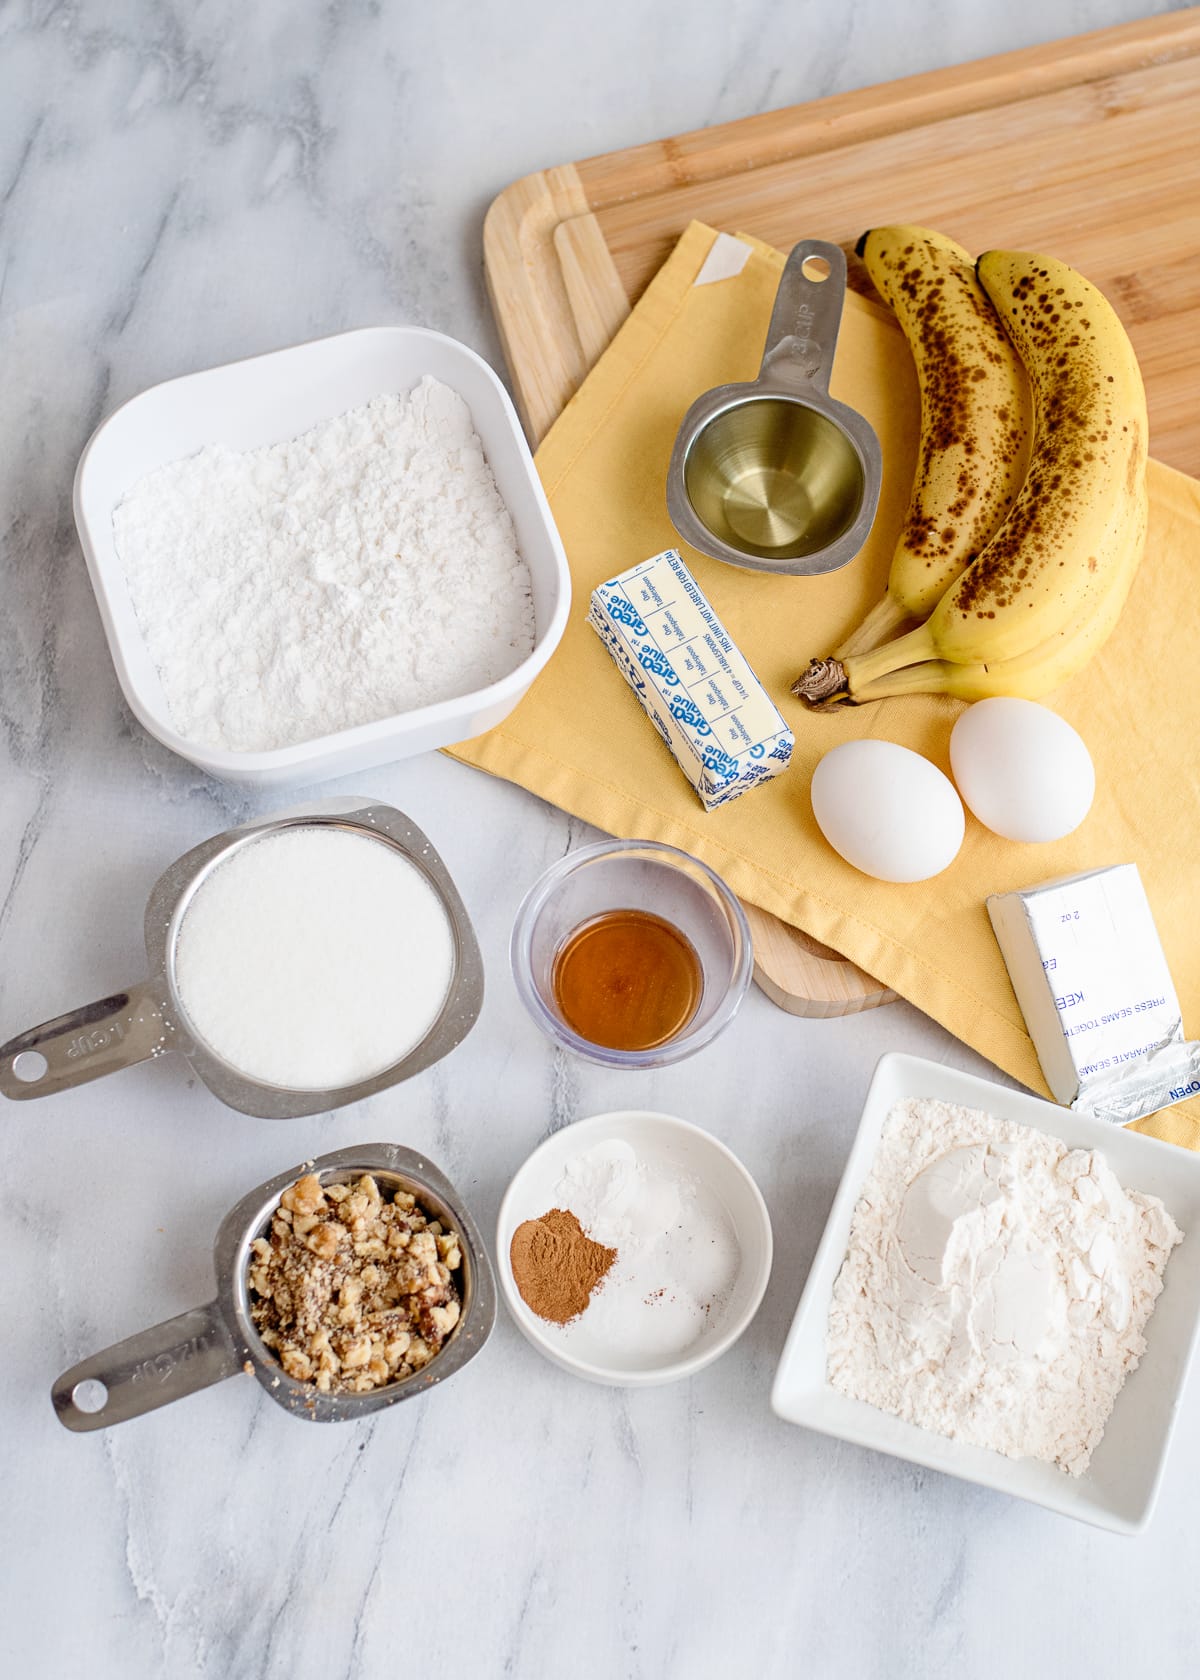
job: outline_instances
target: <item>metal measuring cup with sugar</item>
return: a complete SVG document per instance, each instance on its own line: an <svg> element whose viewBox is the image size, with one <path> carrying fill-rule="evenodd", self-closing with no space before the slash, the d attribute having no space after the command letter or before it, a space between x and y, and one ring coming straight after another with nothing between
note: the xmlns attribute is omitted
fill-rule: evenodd
<svg viewBox="0 0 1200 1680"><path fill-rule="evenodd" d="M688 409L675 440L667 477L667 509L678 534L692 547L713 558L747 569L804 576L820 575L843 567L859 553L873 524L882 480L881 451L874 430L860 413L831 397L828 389L846 290L846 258L839 245L808 239L796 245L787 259L776 297L758 377L753 382L719 385L700 396Z"/></svg>
<svg viewBox="0 0 1200 1680"><path fill-rule="evenodd" d="M263 1118L290 1118L325 1112L385 1090L439 1061L460 1043L477 1020L483 997L483 963L467 912L443 862L424 833L400 811L383 804L342 797L318 801L214 836L177 859L154 884L145 912L145 941L152 974L142 982L32 1028L0 1047L0 1093L15 1100L31 1099L78 1086L129 1065L174 1051L182 1054L205 1085L229 1107ZM236 850L277 831L307 826L330 826L354 831L390 846L418 868L438 896L446 914L454 949L453 973L442 1009L423 1038L404 1057L370 1077L332 1090L293 1088L253 1079L220 1057L190 1028L176 981L176 953L182 920L199 886Z"/></svg>
<svg viewBox="0 0 1200 1680"><path fill-rule="evenodd" d="M250 1371L270 1396L293 1415L313 1422L350 1421L416 1396L458 1371L480 1351L495 1324L496 1294L493 1271L477 1227L444 1174L415 1152L397 1145L381 1143L343 1149L297 1166L250 1191L224 1218L214 1243L216 1298L84 1359L57 1379L50 1394L59 1422L76 1433L96 1430L139 1416L241 1372ZM281 1193L306 1173L314 1173L325 1187L370 1173L385 1192L407 1191L459 1236L461 1317L446 1342L425 1367L403 1378L361 1394L318 1391L312 1383L291 1378L261 1338L251 1316L248 1279L252 1241L267 1233Z"/></svg>

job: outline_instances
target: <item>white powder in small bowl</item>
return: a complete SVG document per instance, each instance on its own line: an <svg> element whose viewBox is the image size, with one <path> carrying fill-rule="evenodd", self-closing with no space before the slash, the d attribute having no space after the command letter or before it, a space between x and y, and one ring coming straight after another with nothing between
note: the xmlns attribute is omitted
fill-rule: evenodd
<svg viewBox="0 0 1200 1680"><path fill-rule="evenodd" d="M214 442L188 458L164 464L137 483L113 513L114 538L136 616L160 679L172 724L182 737L199 746L248 752L281 748L470 693L508 676L533 650L535 632L530 575L465 400L449 387L427 377L410 393L380 397L274 446L238 452Z"/></svg>
<svg viewBox="0 0 1200 1680"><path fill-rule="evenodd" d="M556 1206L573 1212L590 1239L616 1249L616 1258L580 1317L550 1331L576 1357L591 1363L630 1371L649 1370L696 1353L704 1340L725 1328L724 1318L737 1283L742 1254L727 1208L699 1176L680 1167L670 1155L650 1149L638 1152L623 1139L611 1138L567 1161L553 1197Z"/></svg>
<svg viewBox="0 0 1200 1680"><path fill-rule="evenodd" d="M248 1078L296 1090L336 1089L372 1077L399 1061L423 1040L441 1012L453 977L456 942L441 898L418 868L384 840L322 824L273 831L236 849L200 883L184 913L177 936L174 969L177 992L188 1026L211 1051Z"/></svg>

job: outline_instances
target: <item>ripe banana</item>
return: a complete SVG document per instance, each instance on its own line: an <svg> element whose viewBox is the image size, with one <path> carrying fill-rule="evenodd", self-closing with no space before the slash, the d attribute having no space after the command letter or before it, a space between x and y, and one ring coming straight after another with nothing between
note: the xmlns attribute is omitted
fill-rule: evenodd
<svg viewBox="0 0 1200 1680"><path fill-rule="evenodd" d="M1117 587L1133 550L1140 554L1144 516L1147 423L1144 390L1133 349L1115 313L1094 286L1065 264L1035 255L989 251L977 263L978 276L1012 336L1031 380L1034 402L1034 438L1029 471L1012 513L985 549L950 586L924 625L875 650L840 661L815 662L793 690L816 703L838 697L843 689L851 700L880 696L880 678L925 663L1002 669L1028 655L1033 660L1061 631L1072 637Z"/></svg>
<svg viewBox="0 0 1200 1680"><path fill-rule="evenodd" d="M897 633L906 622L926 619L949 586L982 549L1012 509L1027 469L1030 426L1030 397L1026 372L976 276L973 259L959 244L940 234L912 224L869 229L856 246L876 287L896 315L914 356L921 398L921 431L911 500L892 559L886 595L835 652L838 659L870 650Z"/></svg>
<svg viewBox="0 0 1200 1680"><path fill-rule="evenodd" d="M1148 498L1143 490L1132 529L1122 517L1109 539L1122 550L1109 592L1083 610L1076 619L1030 651L1011 660L988 664L964 665L943 661L926 661L896 671L860 688L855 696L856 704L907 693L943 693L969 702L998 695L1038 699L1056 690L1086 665L1114 631L1144 552L1148 517Z"/></svg>

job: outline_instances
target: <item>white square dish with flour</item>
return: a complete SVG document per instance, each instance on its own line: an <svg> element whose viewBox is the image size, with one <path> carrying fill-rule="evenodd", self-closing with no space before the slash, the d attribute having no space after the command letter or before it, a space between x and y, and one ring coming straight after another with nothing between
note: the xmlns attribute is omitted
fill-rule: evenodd
<svg viewBox="0 0 1200 1680"><path fill-rule="evenodd" d="M1200 1156L1134 1133L1093 1121L1032 1097L918 1058L885 1056L876 1070L855 1141L777 1372L771 1403L783 1418L1012 1494L1118 1532L1136 1532L1149 1520L1200 1319ZM908 1418L878 1408L890 1398L874 1352L864 1355L857 1327L830 1310L839 1287L843 1305L859 1311L865 1274L845 1266L864 1186L880 1197L880 1143L894 1109L917 1101L916 1120L895 1116L889 1132L898 1170L917 1178L922 1161L972 1147L970 1111L982 1111L996 1120L990 1177L980 1157L977 1186L962 1155L949 1190L980 1189L977 1202L997 1223L1006 1213L1001 1185L1015 1150L1024 1178L1041 1188L1022 1192L1043 1211L1026 1208L1020 1217L1064 1221L1050 1177L1061 1163L1068 1176L1098 1149L1123 1189L1162 1201L1166 1219L1143 1213L1140 1202L1126 1211L1132 1254L1143 1217L1151 1218L1148 1260L1160 1242L1170 1250L1163 1288L1145 1325L1145 1352L1120 1389L1098 1446L1094 1439L1118 1368L1139 1345L1138 1307L1125 1314L1112 1294L1095 1319L1098 1332L1106 1323L1112 1345L1099 1363L1102 1391L1081 1392L1089 1379L1076 1369L1082 1424L1076 1429L1068 1394L1059 1394L1057 1419L1040 1439L1050 1463L970 1443L992 1438L1007 1451L1030 1446L977 1415L960 1440L934 1432L947 1394L927 1391L923 1402L895 1404ZM1018 1255L1013 1275L1026 1326L1030 1302L1046 1303ZM1073 1304L1064 1299L1038 1318L1038 1337L1067 1333L1061 1322ZM926 1362L934 1368L949 1350L956 1326L946 1320L943 1349ZM1170 1248L1171 1222L1193 1238ZM928 1221L922 1217L916 1246L930 1248ZM1034 1420L1046 1413L1048 1395L1027 1408ZM1044 1147L1016 1130L1027 1127L1046 1139ZM1086 1297L1090 1283L1080 1270L1077 1294ZM870 1252L869 1232L861 1219L858 1234ZM1074 1343L1074 1356L1088 1346L1085 1335ZM1075 1319L1082 1321L1085 1309L1075 1301ZM839 1387L829 1380L831 1355ZM1006 1392L1003 1372L995 1393Z"/></svg>

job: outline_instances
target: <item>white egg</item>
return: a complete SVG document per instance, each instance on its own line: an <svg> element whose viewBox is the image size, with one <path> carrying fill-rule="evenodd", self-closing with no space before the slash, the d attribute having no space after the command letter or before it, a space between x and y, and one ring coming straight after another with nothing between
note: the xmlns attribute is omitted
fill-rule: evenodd
<svg viewBox="0 0 1200 1680"><path fill-rule="evenodd" d="M891 882L916 882L938 874L951 863L962 844L965 822L962 805L950 780L926 758L897 744L876 740L857 740L838 745L823 756L812 775L811 796L814 816L828 843L848 862L866 874Z"/></svg>
<svg viewBox="0 0 1200 1680"><path fill-rule="evenodd" d="M996 697L977 702L961 714L951 734L950 753L953 775L965 803L982 824L1003 837L1016 841L1043 842L1061 838L1076 829L1090 810L1095 790L1095 772L1087 747L1073 727L1049 708L1021 698Z"/></svg>

